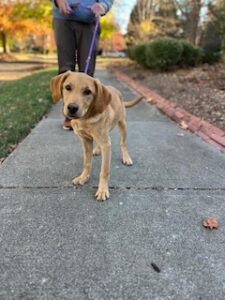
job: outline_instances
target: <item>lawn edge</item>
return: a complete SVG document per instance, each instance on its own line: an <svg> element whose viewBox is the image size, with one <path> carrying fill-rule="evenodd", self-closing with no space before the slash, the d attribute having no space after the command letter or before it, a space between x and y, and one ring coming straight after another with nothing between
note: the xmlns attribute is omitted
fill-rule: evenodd
<svg viewBox="0 0 225 300"><path fill-rule="evenodd" d="M43 120L46 119L53 108L54 106L54 104L51 100L50 102L50 106L39 116L35 122L33 122L31 126L27 127L27 133L25 133L23 137L23 135L20 135L19 140L14 143L10 145L8 146L10 147L5 148L6 153L4 156L0 156L0 168L2 165L8 158L17 148L31 133L34 128ZM26 78L31 76L45 71L45 70L53 67L53 65L49 65L42 68L41 68L34 71L34 69L31 74L25 76L12 81L9 81L7 80L2 83L5 84L13 82L15 83L15 82L26 79Z"/></svg>
<svg viewBox="0 0 225 300"><path fill-rule="evenodd" d="M171 119L180 125L183 129L187 129L200 137L206 142L214 146L220 150L225 151L225 132L207 121L194 115L193 115L177 105L176 103L161 96L146 86L133 79L126 74L120 71L115 70L114 68L110 68L110 70L116 78L124 82L146 98L149 103L153 104L162 112Z"/></svg>

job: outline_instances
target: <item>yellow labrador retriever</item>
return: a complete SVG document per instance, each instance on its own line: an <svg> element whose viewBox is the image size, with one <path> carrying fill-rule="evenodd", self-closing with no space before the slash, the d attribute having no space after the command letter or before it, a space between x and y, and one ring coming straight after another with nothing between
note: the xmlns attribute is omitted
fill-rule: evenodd
<svg viewBox="0 0 225 300"><path fill-rule="evenodd" d="M125 109L133 106L142 100L143 96L128 102L123 102L121 94L118 90L110 86L105 86L95 79L83 73L73 72L69 71L55 77L51 81L51 85L52 97L55 102L63 98L63 111L65 116L72 120L71 124L75 132L80 138L83 150L83 172L72 180L75 185L83 185L88 179L90 175L92 163L92 155L102 154L102 159L99 183L96 195L97 200L106 200L109 196L109 192L108 185L110 168L111 154L111 142L109 134L111 129L118 123L120 135L120 143L122 154L122 160L125 165L132 165L132 160L126 148L126 139L127 133L125 117ZM97 143L93 151L93 139Z"/></svg>

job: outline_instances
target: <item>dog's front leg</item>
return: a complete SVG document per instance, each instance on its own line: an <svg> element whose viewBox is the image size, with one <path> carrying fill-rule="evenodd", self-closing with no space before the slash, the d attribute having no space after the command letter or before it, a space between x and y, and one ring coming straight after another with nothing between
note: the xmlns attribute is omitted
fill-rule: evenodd
<svg viewBox="0 0 225 300"><path fill-rule="evenodd" d="M92 158L93 144L93 140L84 137L80 137L82 145L83 151L83 170L80 176L74 178L73 180L73 184L78 185L83 185L89 178L91 170L92 164Z"/></svg>
<svg viewBox="0 0 225 300"><path fill-rule="evenodd" d="M99 145L96 145L93 150L93 155L96 156L100 155L101 153L101 149Z"/></svg>
<svg viewBox="0 0 225 300"><path fill-rule="evenodd" d="M97 142L101 149L102 159L101 167L100 176L99 182L98 189L95 196L96 196L97 200L103 201L109 198L109 192L108 185L110 168L111 158L111 142L110 137L108 137L103 141L97 141Z"/></svg>

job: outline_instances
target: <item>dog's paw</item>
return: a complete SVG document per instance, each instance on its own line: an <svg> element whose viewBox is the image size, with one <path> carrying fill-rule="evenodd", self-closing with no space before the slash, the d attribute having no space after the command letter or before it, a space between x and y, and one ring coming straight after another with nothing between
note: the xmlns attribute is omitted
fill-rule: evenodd
<svg viewBox="0 0 225 300"><path fill-rule="evenodd" d="M90 176L85 176L79 175L81 176L75 177L72 181L72 183L75 185L82 185L86 182L88 181L89 177Z"/></svg>
<svg viewBox="0 0 225 300"><path fill-rule="evenodd" d="M108 188L98 188L97 192L96 192L95 196L98 201L104 201L108 199L110 194L109 195L109 191Z"/></svg>
<svg viewBox="0 0 225 300"><path fill-rule="evenodd" d="M131 158L129 157L131 156L127 156L127 155L123 157L122 161L124 165L129 166L133 165L133 162Z"/></svg>
<svg viewBox="0 0 225 300"><path fill-rule="evenodd" d="M97 156L101 155L101 149L100 148L96 146L93 150L93 156Z"/></svg>

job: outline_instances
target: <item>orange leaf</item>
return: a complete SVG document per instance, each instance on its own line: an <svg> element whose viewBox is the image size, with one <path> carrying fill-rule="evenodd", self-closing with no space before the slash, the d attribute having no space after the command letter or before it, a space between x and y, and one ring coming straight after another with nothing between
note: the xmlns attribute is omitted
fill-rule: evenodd
<svg viewBox="0 0 225 300"><path fill-rule="evenodd" d="M187 123L186 122L182 120L180 124L180 127L183 129L187 129L188 127Z"/></svg>
<svg viewBox="0 0 225 300"><path fill-rule="evenodd" d="M205 219L202 221L202 225L206 228L211 229L218 229L219 225L217 219L213 217L211 217L209 218Z"/></svg>

